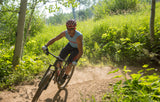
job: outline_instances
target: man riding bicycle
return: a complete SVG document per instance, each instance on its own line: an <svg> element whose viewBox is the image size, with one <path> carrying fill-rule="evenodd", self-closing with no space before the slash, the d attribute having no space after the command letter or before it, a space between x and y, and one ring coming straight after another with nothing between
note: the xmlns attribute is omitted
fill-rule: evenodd
<svg viewBox="0 0 160 102"><path fill-rule="evenodd" d="M45 51L49 45L53 44L54 42L64 37L66 37L69 41L69 43L62 49L60 53L59 58L63 60L68 56L69 53L70 55L68 59L67 58L68 65L66 69L65 74L62 79L60 83L63 84L65 81L71 69L70 64L71 66L71 64L75 66L82 55L83 53L83 35L79 32L76 30L76 25L77 25L75 20L68 20L66 23L66 28L68 29L62 32L57 36L49 41L46 45L41 48Z"/></svg>

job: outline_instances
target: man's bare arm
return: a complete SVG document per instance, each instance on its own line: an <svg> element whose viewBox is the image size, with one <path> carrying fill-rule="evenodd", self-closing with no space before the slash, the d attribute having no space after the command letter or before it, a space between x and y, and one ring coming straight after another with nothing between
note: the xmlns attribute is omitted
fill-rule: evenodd
<svg viewBox="0 0 160 102"><path fill-rule="evenodd" d="M47 47L52 44L56 41L60 39L65 36L65 31L64 31L57 36L49 41L46 45Z"/></svg>
<svg viewBox="0 0 160 102"><path fill-rule="evenodd" d="M83 51L83 46L82 42L83 40L83 36L79 36L76 40L77 40L78 48L79 54L78 52L77 59L77 60L80 59L81 55L82 57Z"/></svg>

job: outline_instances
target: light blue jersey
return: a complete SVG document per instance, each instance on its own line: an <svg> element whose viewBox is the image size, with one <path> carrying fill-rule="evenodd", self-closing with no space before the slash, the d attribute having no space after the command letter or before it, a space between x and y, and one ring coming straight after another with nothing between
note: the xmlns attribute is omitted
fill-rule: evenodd
<svg viewBox="0 0 160 102"><path fill-rule="evenodd" d="M69 37L71 36L69 35L67 30L66 29L65 36L69 41L69 43L72 47L77 48L78 48L77 41L76 40L78 36L83 35L81 33L75 30L75 35L73 37Z"/></svg>

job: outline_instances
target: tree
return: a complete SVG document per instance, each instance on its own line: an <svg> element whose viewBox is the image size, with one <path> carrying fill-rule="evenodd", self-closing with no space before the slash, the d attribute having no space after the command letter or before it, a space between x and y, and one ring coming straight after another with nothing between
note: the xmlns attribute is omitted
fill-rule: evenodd
<svg viewBox="0 0 160 102"><path fill-rule="evenodd" d="M0 4L2 4L3 0L0 0Z"/></svg>
<svg viewBox="0 0 160 102"><path fill-rule="evenodd" d="M29 6L30 10L29 19L27 23L27 28L25 29L27 29L24 39L24 45L26 43L27 39L29 39L30 34L29 33L29 32L31 28L31 24L32 20L36 7L38 4L39 3L41 3L42 1L42 0L31 0L29 4L30 4L30 8ZM47 3L48 2L50 1L47 0L43 0L43 1L43 5Z"/></svg>
<svg viewBox="0 0 160 102"><path fill-rule="evenodd" d="M29 17L29 21L27 25L27 31L25 36L24 43L25 44L27 39L30 35L29 34L30 27L33 15L37 4L38 3L37 0L34 1L34 0L33 1L31 8L31 12Z"/></svg>
<svg viewBox="0 0 160 102"><path fill-rule="evenodd" d="M18 22L17 31L16 41L15 45L15 49L14 53L13 60L12 64L15 69L15 66L19 64L19 61L22 55L23 41L24 33L25 19L27 4L27 0L21 0L20 9Z"/></svg>
<svg viewBox="0 0 160 102"><path fill-rule="evenodd" d="M85 14L89 11L86 11L92 8L91 7L97 3L95 2L100 0L77 0L78 4L79 3L78 7L79 5L78 18L80 20L85 20L83 19L87 18ZM91 10L90 13L92 16ZM82 9L83 9L83 10L82 11ZM89 16L90 16L90 15L89 14Z"/></svg>
<svg viewBox="0 0 160 102"><path fill-rule="evenodd" d="M16 1L12 0L8 1L10 0L2 0L2 2L1 0L2 4L0 4L0 33L1 31L0 38L0 42L4 41L3 40L8 42L8 44L13 44L15 41L15 34L17 27L17 23L18 19L17 15L19 11L19 7L15 6L17 3Z"/></svg>
<svg viewBox="0 0 160 102"><path fill-rule="evenodd" d="M72 7L72 11L74 19L76 20L76 16L75 7Z"/></svg>
<svg viewBox="0 0 160 102"><path fill-rule="evenodd" d="M150 31L151 43L153 43L154 39L154 26L155 12L155 0L152 0L151 8L151 12L150 23Z"/></svg>
<svg viewBox="0 0 160 102"><path fill-rule="evenodd" d="M80 6L83 5L87 7L89 7L90 3L90 0L75 0L75 4L76 3L78 3L75 5L74 5L74 1L72 4L72 11L74 19L76 20L76 13L75 9L77 8L74 8L78 6L78 5L77 5L78 4L79 4L79 11L80 11ZM94 1L95 0L93 0L93 1Z"/></svg>

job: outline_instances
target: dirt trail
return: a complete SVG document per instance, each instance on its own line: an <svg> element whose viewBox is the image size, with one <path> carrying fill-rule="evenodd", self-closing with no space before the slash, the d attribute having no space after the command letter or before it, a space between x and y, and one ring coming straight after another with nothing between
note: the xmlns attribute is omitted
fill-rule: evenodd
<svg viewBox="0 0 160 102"><path fill-rule="evenodd" d="M62 90L58 90L57 86L51 81L50 85L49 86L41 95L38 102L54 102L54 101L59 99L60 101L57 102L81 102L89 98L91 99L92 96L95 96L95 99L97 102L101 100L102 97L105 93L110 91L109 84L112 83L113 83L121 79L113 79L114 76L123 74L120 71L116 73L113 73L108 75L107 73L113 70L115 70L110 67L105 67L101 68L92 68L76 69L70 82L66 88L67 89ZM18 86L16 87L16 91L12 92L10 91L6 91L0 92L0 102L31 102L32 99L37 89L39 80L35 80L34 83L30 83L30 85L26 85Z"/></svg>

